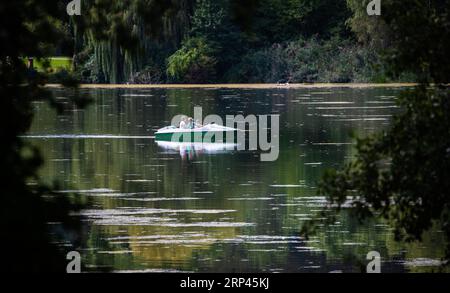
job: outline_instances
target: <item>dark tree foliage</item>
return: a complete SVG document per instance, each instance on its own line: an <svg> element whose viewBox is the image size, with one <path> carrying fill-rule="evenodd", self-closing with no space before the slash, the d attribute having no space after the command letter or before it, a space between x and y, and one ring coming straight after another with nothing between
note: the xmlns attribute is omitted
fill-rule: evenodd
<svg viewBox="0 0 450 293"><path fill-rule="evenodd" d="M399 74L406 71L414 73L422 83L434 82L437 83L445 83L449 82L450 76L450 55L448 54L450 46L450 2L445 0L435 0L431 1L423 0L415 0L397 1L391 0L389 1L384 1L382 19L387 24L390 44L385 53L386 58L393 74Z"/></svg>
<svg viewBox="0 0 450 293"><path fill-rule="evenodd" d="M39 150L22 137L30 127L33 116L33 101L47 101L61 113L67 107L83 107L88 100L76 91L77 82L69 76L60 81L63 86L72 88L71 103L63 104L59 103L44 86L48 77L45 70L41 73L27 67L23 59L30 57L44 60L44 67L49 68L44 57L55 54L55 46L64 36L62 29L62 21L67 18L65 2L54 0L40 1L28 0L0 1L0 136L2 140L0 147L1 208L0 217L0 227L3 236L2 247L2 271L65 272L67 262L66 257L67 250L74 250L78 248L81 225L79 218L71 216L71 212L78 210L81 206L74 196L64 196L53 191L58 187L45 185L38 176L38 169L43 163ZM98 33L100 38L106 38L113 34L117 37L118 45L133 50L133 38L124 27L122 18L116 19L109 28L102 25L106 13L117 12L123 3L118 1L95 1L100 7L91 11L95 15L84 23L83 29ZM161 22L159 13L168 9L165 1L153 1L151 5L144 5L149 1L132 1L142 14L143 27L152 29L151 33L157 34Z"/></svg>
<svg viewBox="0 0 450 293"><path fill-rule="evenodd" d="M262 0L230 0L230 6L232 13L232 18L233 22L239 25L244 31L248 31L250 29L253 19L254 14L256 10L261 4Z"/></svg>
<svg viewBox="0 0 450 293"><path fill-rule="evenodd" d="M59 196L51 191L49 187L41 183L36 171L43 162L38 150L20 137L29 129L33 115L32 101L45 100L57 105L49 92L42 87L46 80L45 74L38 73L27 69L23 59L28 56L43 57L49 53L53 44L57 43L61 36L58 26L58 18L63 8L59 5L60 1L2 1L0 5L0 134L2 140L0 147L0 162L1 194L2 200L0 216L0 225L2 232L2 271L65 271L66 262L64 250L55 244L56 241L71 241L74 245L76 240L68 236L70 232L79 231L79 220L69 216L70 211L77 209L77 205L73 204L65 197Z"/></svg>
<svg viewBox="0 0 450 293"><path fill-rule="evenodd" d="M327 196L331 207L340 207L345 203L351 202L352 210L361 220L375 215L379 215L389 220L395 228L396 239L420 240L423 233L436 224L446 233L448 242L450 238L450 187L448 179L450 175L450 93L447 83L450 78L450 59L447 54L450 50L450 21L449 17L450 5L449 1L428 1L411 0L407 1L383 1L383 13L380 20L386 23L391 44L384 54L391 73L395 75L406 71L414 73L419 79L420 83L415 89L403 92L398 99L398 103L402 110L393 120L392 126L382 133L358 139L356 148L357 152L355 159L339 171L331 170L326 173L320 185L319 194ZM447 253L447 259L450 258L450 244Z"/></svg>

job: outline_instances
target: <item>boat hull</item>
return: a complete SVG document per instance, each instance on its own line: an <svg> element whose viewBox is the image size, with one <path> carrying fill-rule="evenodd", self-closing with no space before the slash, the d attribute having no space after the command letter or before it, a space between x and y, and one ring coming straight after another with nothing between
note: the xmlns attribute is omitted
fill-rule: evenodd
<svg viewBox="0 0 450 293"><path fill-rule="evenodd" d="M182 133L178 132L163 132L155 134L155 140L158 141L184 142L194 142L215 143L232 143L236 142L237 138L237 131L230 131L234 133L234 139L227 140L227 132L229 136L229 131L195 131L191 132L186 132Z"/></svg>

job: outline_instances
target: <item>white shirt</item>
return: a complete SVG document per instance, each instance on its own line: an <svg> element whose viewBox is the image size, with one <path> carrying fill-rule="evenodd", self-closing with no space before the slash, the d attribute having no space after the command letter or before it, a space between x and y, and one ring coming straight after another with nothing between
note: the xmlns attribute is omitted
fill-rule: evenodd
<svg viewBox="0 0 450 293"><path fill-rule="evenodd" d="M181 121L180 124L180 129L182 129L186 128L186 123L183 121Z"/></svg>

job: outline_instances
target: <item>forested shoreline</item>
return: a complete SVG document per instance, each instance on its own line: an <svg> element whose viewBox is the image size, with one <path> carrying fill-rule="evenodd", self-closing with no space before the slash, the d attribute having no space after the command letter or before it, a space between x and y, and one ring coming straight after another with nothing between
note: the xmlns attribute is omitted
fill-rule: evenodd
<svg viewBox="0 0 450 293"><path fill-rule="evenodd" d="M83 1L83 11L88 11L90 17L64 17L65 37L56 49L57 54L72 56L75 76L83 83L120 83L143 84L185 83L275 83L281 80L294 83L331 82L335 83L413 81L412 77L406 74L394 79L387 77L380 53L387 46L377 17L364 15L368 1L346 0L259 0L245 1L246 7L234 0L171 0L151 11L152 6L127 5L127 1L116 3L110 7L94 5L88 1ZM150 26L141 19L147 12L162 16ZM68 73L62 70L55 74L55 79ZM130 44L129 48L123 44Z"/></svg>

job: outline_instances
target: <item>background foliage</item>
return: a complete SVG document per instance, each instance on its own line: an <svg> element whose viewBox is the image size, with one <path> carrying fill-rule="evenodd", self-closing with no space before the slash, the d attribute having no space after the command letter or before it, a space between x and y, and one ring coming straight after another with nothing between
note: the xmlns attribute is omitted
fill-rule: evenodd
<svg viewBox="0 0 450 293"><path fill-rule="evenodd" d="M135 76L147 76L146 82L156 83L271 82L289 78L294 82L353 82L386 81L384 70L371 42L364 42L349 27L347 20L361 8L351 1L339 0L335 1L319 0L259 0L245 1L223 0L174 0L161 2L156 0L138 1L127 0L111 6L101 1L86 1L85 7L91 18L73 21L73 36L77 43L74 52L76 69L83 82L102 83L143 82ZM161 23L142 22L143 17L154 19L157 14ZM159 34L155 34L153 27L161 27ZM275 61L274 66L268 66L267 61ZM134 44L131 48L117 44Z"/></svg>

